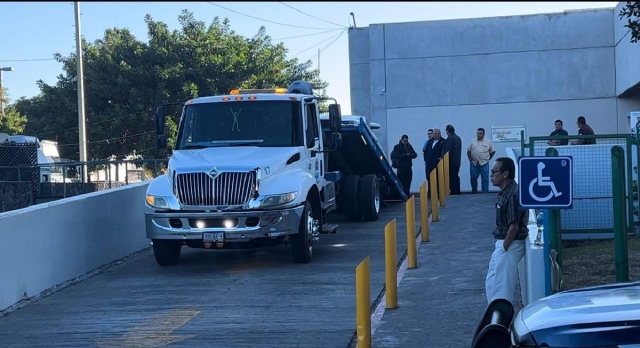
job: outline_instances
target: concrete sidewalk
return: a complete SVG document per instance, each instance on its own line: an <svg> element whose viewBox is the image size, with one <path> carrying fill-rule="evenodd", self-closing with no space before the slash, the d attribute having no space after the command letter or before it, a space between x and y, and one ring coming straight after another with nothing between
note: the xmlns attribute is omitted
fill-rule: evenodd
<svg viewBox="0 0 640 348"><path fill-rule="evenodd" d="M485 294L484 281L490 257L494 247L492 232L495 226L495 193L484 194L452 196L446 198L446 206L440 209L440 221L432 223L430 229L430 242L422 243L418 252L418 268L407 270L398 288L398 309L386 309L380 323L374 328L373 339L373 347L380 348L396 347L401 348L417 347L434 348L468 348L480 318L487 305Z"/></svg>

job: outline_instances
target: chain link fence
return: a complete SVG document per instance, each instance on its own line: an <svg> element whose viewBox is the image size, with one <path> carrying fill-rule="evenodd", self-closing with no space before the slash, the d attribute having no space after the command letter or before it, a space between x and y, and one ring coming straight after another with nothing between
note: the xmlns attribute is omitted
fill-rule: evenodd
<svg viewBox="0 0 640 348"><path fill-rule="evenodd" d="M628 231L633 231L636 224L634 216L634 202L632 168L632 149L636 141L626 134L612 134L608 135L578 136L558 136L530 137L528 146L528 156L545 156L550 155L569 156L573 157L573 209L561 210L561 231L563 235L574 234L576 238L582 239L589 238L589 234L613 234L613 201L611 155L611 147L618 146L623 148L625 156L625 186L626 190L625 215ZM578 144L572 144L578 140Z"/></svg>
<svg viewBox="0 0 640 348"><path fill-rule="evenodd" d="M65 198L127 185L152 179L166 172L168 159L109 160L82 162L26 163L26 160L16 160L16 158L32 158L25 155L28 151L24 149L19 152L2 152L2 146L0 146L0 187L0 212L17 209L34 204L43 203ZM2 163L2 158L9 158L15 156L12 161L6 160ZM37 146L35 152L37 162Z"/></svg>

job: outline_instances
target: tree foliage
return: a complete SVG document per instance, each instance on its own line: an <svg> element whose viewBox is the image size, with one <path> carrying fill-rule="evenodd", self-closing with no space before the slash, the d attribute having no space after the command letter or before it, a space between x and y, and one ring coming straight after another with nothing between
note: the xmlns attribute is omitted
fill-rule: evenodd
<svg viewBox="0 0 640 348"><path fill-rule="evenodd" d="M628 1L625 6L621 10L619 15L621 19L627 18L626 28L630 29L630 41L633 43L637 43L640 38L640 2L634 1Z"/></svg>
<svg viewBox="0 0 640 348"><path fill-rule="evenodd" d="M194 97L227 93L233 88L262 88L285 87L297 79L309 81L321 91L327 87L327 83L320 80L318 70L310 70L312 62L286 58L287 50L282 43L274 45L263 26L254 37L247 38L235 33L231 28L229 20L215 17L210 25L196 19L191 11L183 10L178 19L182 29L171 31L165 23L153 20L149 14L145 16L148 32L148 42L138 41L128 29L107 29L103 38L92 43L83 41L87 134L89 159L103 159L112 155L123 156L135 151L149 157L155 145L154 105L187 100ZM78 130L76 57L74 53L65 57L56 53L55 58L62 64L63 70L54 86L38 81L41 93L35 98L18 100L15 107L29 118L25 133L60 142L61 157L78 158ZM168 135L172 142L175 135L179 116L177 112L168 121Z"/></svg>
<svg viewBox="0 0 640 348"><path fill-rule="evenodd" d="M4 133L12 135L17 134L21 134L24 130L25 126L27 123L27 118L19 113L15 106L9 104L10 101L8 97L6 89L0 88L0 100L3 108L3 112L0 112L0 133Z"/></svg>

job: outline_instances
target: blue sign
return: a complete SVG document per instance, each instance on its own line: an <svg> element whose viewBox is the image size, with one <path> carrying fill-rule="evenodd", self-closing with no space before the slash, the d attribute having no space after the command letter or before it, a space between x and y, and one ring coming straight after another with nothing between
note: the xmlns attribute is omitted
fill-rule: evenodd
<svg viewBox="0 0 640 348"><path fill-rule="evenodd" d="M521 207L527 209L571 209L573 202L573 164L572 157L568 156L540 157L521 157L518 162L519 166L519 176L518 180L519 188L519 199Z"/></svg>

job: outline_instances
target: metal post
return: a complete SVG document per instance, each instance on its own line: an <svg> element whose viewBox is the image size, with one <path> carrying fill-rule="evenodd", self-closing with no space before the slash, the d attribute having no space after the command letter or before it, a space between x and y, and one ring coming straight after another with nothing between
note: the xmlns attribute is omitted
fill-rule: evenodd
<svg viewBox="0 0 640 348"><path fill-rule="evenodd" d="M415 196L411 196L411 198L406 202L405 207L406 227L407 247L407 251L408 269L417 268L417 251L415 225Z"/></svg>
<svg viewBox="0 0 640 348"><path fill-rule="evenodd" d="M438 190L437 177L436 172L438 170L434 169L429 173L430 181L429 179L430 188L431 210L432 222L437 222L439 221Z"/></svg>
<svg viewBox="0 0 640 348"><path fill-rule="evenodd" d="M428 218L429 212L428 208L427 187L427 181L425 180L420 187L420 205L421 227L421 242L429 242L429 225Z"/></svg>
<svg viewBox="0 0 640 348"><path fill-rule="evenodd" d="M80 8L79 1L74 1L76 37L77 81L78 105L78 119L79 141L79 161L84 163L82 167L86 169L87 155L87 151L86 146L87 142L86 137L86 124L84 98L84 81L83 64L82 43L80 17ZM88 170L83 170L83 182L87 182L87 171Z"/></svg>
<svg viewBox="0 0 640 348"><path fill-rule="evenodd" d="M385 275L386 309L394 309L398 307L397 302L397 243L396 238L397 234L396 219L392 219L385 227Z"/></svg>
<svg viewBox="0 0 640 348"><path fill-rule="evenodd" d="M356 268L356 309L357 343L357 348L370 348L372 343L371 336L371 311L370 288L370 259L368 255Z"/></svg>
<svg viewBox="0 0 640 348"><path fill-rule="evenodd" d="M615 256L615 266L616 282L625 282L629 281L629 274L628 255L625 214L625 191L625 184L624 149L620 146L615 146L611 148L612 160L612 179L613 201L614 234Z"/></svg>
<svg viewBox="0 0 640 348"><path fill-rule="evenodd" d="M548 231L550 247L557 251L557 262L560 267L562 267L562 246L561 223L561 215L559 209L549 209L548 212L549 223L549 227ZM554 148L547 148L545 152L545 156L558 156L558 151ZM549 257L549 254L544 256Z"/></svg>
<svg viewBox="0 0 640 348"><path fill-rule="evenodd" d="M14 70L13 67L3 67L1 68L0 69L0 114L4 115L4 106L2 101L4 97L3 82L3 72L6 71L12 71Z"/></svg>
<svg viewBox="0 0 640 348"><path fill-rule="evenodd" d="M631 233L634 229L633 201L633 177L632 170L633 172L632 157L633 152L632 147L632 140L631 135L627 135L626 140L626 146L625 161L626 179L624 182L625 186L624 190L625 202L626 206L625 217L626 231Z"/></svg>

